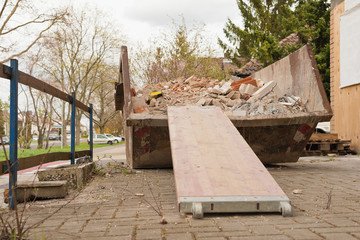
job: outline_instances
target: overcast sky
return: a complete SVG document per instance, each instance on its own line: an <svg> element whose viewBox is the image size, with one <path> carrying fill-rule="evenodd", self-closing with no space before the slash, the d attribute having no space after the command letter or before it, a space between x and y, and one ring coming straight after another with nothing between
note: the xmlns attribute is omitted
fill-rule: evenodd
<svg viewBox="0 0 360 240"><path fill-rule="evenodd" d="M42 8L47 5L54 8L56 4L73 4L77 7L82 7L85 5L90 8L95 7L108 14L108 18L116 24L127 37L127 43L128 47L132 47L139 43L146 44L151 36L154 36L163 30L171 26L172 19L176 20L180 20L180 16L184 17L188 26L190 26L194 23L201 23L205 24L205 34L207 38L217 50L217 55L222 57L222 52L216 41L218 37L224 38L222 30L228 18L232 19L236 23L240 24L240 20L239 11L237 7L236 0L77 0L55 1L35 0L33 4L37 4ZM9 95L8 84L7 80L0 79L0 98L7 101ZM21 62L19 67L22 71Z"/></svg>
<svg viewBox="0 0 360 240"><path fill-rule="evenodd" d="M84 4L95 6L109 14L109 18L117 23L128 37L128 45L132 45L138 42L146 43L149 37L156 35L160 30L165 29L171 26L172 19L179 20L181 15L185 18L187 24L190 25L194 23L202 23L206 25L205 32L206 36L214 45L218 50L218 55L223 55L217 44L217 36L224 37L222 31L228 17L234 21L240 23L239 11L237 7L236 0L131 0L75 0L79 5ZM70 2L76 2L73 0Z"/></svg>

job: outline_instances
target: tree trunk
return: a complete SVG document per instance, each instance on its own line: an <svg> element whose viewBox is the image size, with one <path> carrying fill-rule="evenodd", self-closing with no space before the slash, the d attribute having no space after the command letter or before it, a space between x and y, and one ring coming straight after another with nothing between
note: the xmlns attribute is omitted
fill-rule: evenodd
<svg viewBox="0 0 360 240"><path fill-rule="evenodd" d="M100 134L104 134L105 127L106 126L102 125L100 127L99 125L100 133Z"/></svg>
<svg viewBox="0 0 360 240"><path fill-rule="evenodd" d="M31 129L30 112L28 111L26 112L25 125L26 129L25 136L25 147L26 149L30 149L31 137L32 139L31 133Z"/></svg>
<svg viewBox="0 0 360 240"><path fill-rule="evenodd" d="M80 127L81 123L80 123L82 115L83 114L82 111L78 110L76 110L75 123L75 143L76 145L80 145Z"/></svg>
<svg viewBox="0 0 360 240"><path fill-rule="evenodd" d="M43 145L43 134L40 130L39 132L38 137L38 144L37 149L41 149Z"/></svg>
<svg viewBox="0 0 360 240"><path fill-rule="evenodd" d="M62 121L61 136L62 146L67 146L67 139L66 137L67 133L66 135L67 120L65 118L65 104L63 101L62 108Z"/></svg>

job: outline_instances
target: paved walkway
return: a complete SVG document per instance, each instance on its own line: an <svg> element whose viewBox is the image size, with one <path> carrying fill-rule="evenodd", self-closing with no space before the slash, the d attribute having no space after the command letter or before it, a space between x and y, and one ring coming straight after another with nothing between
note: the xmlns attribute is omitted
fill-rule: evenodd
<svg viewBox="0 0 360 240"><path fill-rule="evenodd" d="M121 162L125 163L126 159L125 152L125 144L120 144L122 145L108 146L94 149L94 161L98 162L99 166L105 166L109 163L117 162ZM18 182L25 181L31 181L38 180L37 176L37 172L41 169L46 169L70 165L70 160L66 161L60 161L47 163L42 165L19 171L18 172ZM8 174L0 175L0 208L6 208L8 205L4 201L4 197L3 193L5 189L8 189L9 185L9 178Z"/></svg>
<svg viewBox="0 0 360 240"><path fill-rule="evenodd" d="M294 216L285 218L278 214L228 214L206 215L204 219L199 220L193 219L191 215L180 215L177 208L173 173L171 169L135 171L131 173L123 168L121 164L111 163L105 165L106 169L103 175L96 176L81 192L77 197L38 227L31 231L31 239L169 239L194 240L207 239L308 239L360 239L360 156L349 156L345 157L320 157L302 158L299 163L278 165L267 168L292 201ZM30 217L26 224L32 224L42 220L73 198L75 191L65 199L34 202L26 211L26 215ZM160 224L161 218L153 208L157 209L157 203L168 224ZM147 200L153 207L148 205Z"/></svg>

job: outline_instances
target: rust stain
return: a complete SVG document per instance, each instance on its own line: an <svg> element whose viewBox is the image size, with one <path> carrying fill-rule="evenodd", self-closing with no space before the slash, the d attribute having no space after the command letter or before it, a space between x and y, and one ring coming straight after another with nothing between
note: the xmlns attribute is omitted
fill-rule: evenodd
<svg viewBox="0 0 360 240"><path fill-rule="evenodd" d="M150 135L150 127L144 127L136 131L135 132L135 137L138 138L142 138L146 135Z"/></svg>

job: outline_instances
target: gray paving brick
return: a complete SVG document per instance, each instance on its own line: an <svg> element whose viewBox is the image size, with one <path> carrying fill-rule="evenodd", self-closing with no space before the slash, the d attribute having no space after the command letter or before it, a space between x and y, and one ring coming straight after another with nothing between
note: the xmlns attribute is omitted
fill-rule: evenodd
<svg viewBox="0 0 360 240"><path fill-rule="evenodd" d="M38 238L45 234L46 239L173 239L253 239L257 240L268 239L360 239L360 213L358 209L360 194L360 176L358 169L359 155L354 158L327 162L323 162L317 158L311 158L316 162L311 162L306 159L294 164L284 164L280 167L269 169L272 175L292 201L294 217L284 218L279 213L269 214L207 214L204 219L197 220L192 218L191 214L185 215L178 213L172 169L142 170L140 174L114 174L109 178L97 177L85 187L79 197L46 221L41 225L30 232L30 236L37 234ZM68 201L59 199L55 201L45 201L37 202L26 211L29 224L39 221L51 214ZM164 225L160 224L160 217L139 198L133 194L121 189L125 187L134 192L143 192L149 201L155 204L145 180L146 177L168 223ZM330 209L326 209L327 195L332 188L332 200ZM303 195L292 195L293 189L303 189ZM355 183L352 179L359 179ZM105 190L98 187L104 186Z"/></svg>
<svg viewBox="0 0 360 240"><path fill-rule="evenodd" d="M136 233L136 239L161 239L162 237L162 233L161 229L151 229L147 230L137 230Z"/></svg>
<svg viewBox="0 0 360 240"><path fill-rule="evenodd" d="M189 223L191 227L216 227L214 220L211 218L205 218L207 219L203 218L205 219L189 219Z"/></svg>
<svg viewBox="0 0 360 240"><path fill-rule="evenodd" d="M341 233L341 232L345 233L356 232L360 232L360 227L332 227L330 228L311 228L312 231L319 233L329 233L327 232L334 233Z"/></svg>
<svg viewBox="0 0 360 240"><path fill-rule="evenodd" d="M320 237L316 234L307 229L294 229L292 230L283 230L284 233L289 236L295 239L312 240L321 239L321 237Z"/></svg>
<svg viewBox="0 0 360 240"><path fill-rule="evenodd" d="M349 219L344 217L333 217L329 218L324 218L322 219L329 223L336 226L359 226L360 228L360 225L352 220Z"/></svg>
<svg viewBox="0 0 360 240"><path fill-rule="evenodd" d="M175 233L171 234L165 234L166 239L173 240L193 240L193 238L191 234L189 233Z"/></svg>
<svg viewBox="0 0 360 240"><path fill-rule="evenodd" d="M278 235L282 233L278 230L272 225L259 225L257 226L249 226L249 227L253 233L255 233L257 235Z"/></svg>
<svg viewBox="0 0 360 240"><path fill-rule="evenodd" d="M207 232L195 233L195 235L197 238L200 237L204 238L207 237L212 237L210 236L217 237L233 237L246 236L250 236L254 235L249 231L248 230L244 231L239 231L223 232L225 231L219 232Z"/></svg>
<svg viewBox="0 0 360 240"><path fill-rule="evenodd" d="M115 224L112 224L107 233L107 236L114 236L112 235L119 236L125 236L132 235L134 231L134 227L132 226L119 226Z"/></svg>
<svg viewBox="0 0 360 240"><path fill-rule="evenodd" d="M354 237L347 233L322 233L324 234L320 234L328 240L356 240L358 239Z"/></svg>
<svg viewBox="0 0 360 240"><path fill-rule="evenodd" d="M219 228L223 231L238 231L247 230L247 229L242 223L238 222L221 222L219 223L218 224Z"/></svg>
<svg viewBox="0 0 360 240"><path fill-rule="evenodd" d="M248 237L250 236L235 237L231 237L228 239L233 240L267 240L271 239L282 240L289 240L290 238L286 236L282 235L272 235L271 237L267 236L254 236Z"/></svg>

